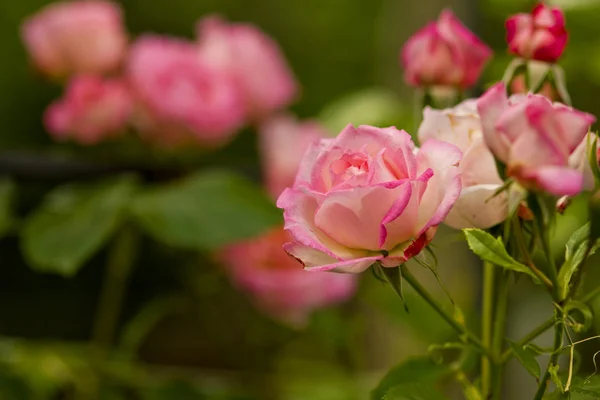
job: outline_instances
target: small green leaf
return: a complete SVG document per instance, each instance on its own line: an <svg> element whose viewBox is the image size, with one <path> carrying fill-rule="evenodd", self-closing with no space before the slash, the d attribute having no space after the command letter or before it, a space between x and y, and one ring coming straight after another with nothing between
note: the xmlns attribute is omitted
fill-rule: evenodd
<svg viewBox="0 0 600 400"><path fill-rule="evenodd" d="M437 364L427 357L415 357L409 359L397 366L391 369L380 382L378 386L371 392L371 400L381 400L388 391L394 387L399 385L420 383L429 386L451 371L447 366Z"/></svg>
<svg viewBox="0 0 600 400"><path fill-rule="evenodd" d="M588 222L580 228L575 231L566 243L565 261L560 269L557 280L560 292L560 298L563 299L567 296L571 279L573 275L578 269L581 264L585 259L588 252L588 243L590 232L590 223Z"/></svg>
<svg viewBox="0 0 600 400"><path fill-rule="evenodd" d="M384 395L383 400L447 400L448 398L438 391L433 388L429 385L421 383L408 383L406 384L398 385L392 388Z"/></svg>
<svg viewBox="0 0 600 400"><path fill-rule="evenodd" d="M135 180L130 176L124 176L92 185L76 184L60 186L56 188L47 195L38 209L28 216L22 229L21 242L24 254L31 267L39 271L56 273L66 276L72 276L94 253L100 249L119 225L135 188Z"/></svg>
<svg viewBox="0 0 600 400"><path fill-rule="evenodd" d="M590 166L594 179L595 187L600 187L600 165L598 161L597 151L598 151L598 133L592 133L587 135L588 145L588 162ZM588 142L591 140L591 143Z"/></svg>
<svg viewBox="0 0 600 400"><path fill-rule="evenodd" d="M537 379L540 377L541 373L540 367L535 357L536 353L521 345L510 341L510 345L517 360L522 364L529 373Z"/></svg>
<svg viewBox="0 0 600 400"><path fill-rule="evenodd" d="M502 80L508 88L515 77L522 73L526 73L527 69L527 65L524 59L520 58L513 58L509 65L508 65L502 78Z"/></svg>
<svg viewBox="0 0 600 400"><path fill-rule="evenodd" d="M482 230L473 228L463 229L463 230L469 246L471 250L483 260L499 266L509 270L524 273L532 277L536 283L540 281L531 270L524 265L513 259L507 252L501 238L495 239L492 235Z"/></svg>
<svg viewBox="0 0 600 400"><path fill-rule="evenodd" d="M400 267L390 268L383 267L376 265L385 278L390 285L399 297L403 304L406 312L409 312L408 306L405 300L402 284L402 276L400 272Z"/></svg>
<svg viewBox="0 0 600 400"><path fill-rule="evenodd" d="M11 179L6 178L2 178L0 181L0 238L4 236L8 232L12 226L13 221L12 214L12 203L14 195L15 190L15 186Z"/></svg>
<svg viewBox="0 0 600 400"><path fill-rule="evenodd" d="M250 182L234 174L221 171L211 171L194 174L176 183L154 189L138 196L132 204L132 211L135 217L144 228L157 239L173 246L192 249L216 249L224 245L260 234L271 227L282 223L282 214L261 189Z"/></svg>
<svg viewBox="0 0 600 400"><path fill-rule="evenodd" d="M571 99L566 86L566 80L565 76L564 71L559 65L555 64L552 67L552 80L557 91L561 99L561 102L567 105L571 105Z"/></svg>

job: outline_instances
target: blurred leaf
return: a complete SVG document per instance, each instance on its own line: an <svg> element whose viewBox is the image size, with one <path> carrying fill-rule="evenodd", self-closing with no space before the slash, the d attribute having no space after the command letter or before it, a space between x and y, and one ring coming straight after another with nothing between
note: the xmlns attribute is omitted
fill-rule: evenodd
<svg viewBox="0 0 600 400"><path fill-rule="evenodd" d="M404 384L412 384L417 383L430 384L434 383L450 371L447 366L437 364L427 357L415 357L409 359L390 370L384 377L379 384L371 393L371 400L381 400L391 388Z"/></svg>
<svg viewBox="0 0 600 400"><path fill-rule="evenodd" d="M382 399L385 400L447 400L447 398L442 394L428 385L420 383L409 383L400 385L394 387L387 392Z"/></svg>
<svg viewBox="0 0 600 400"><path fill-rule="evenodd" d="M591 169L594 180L594 186L596 187L600 186L600 164L598 161L598 133L592 133L586 137L588 141L588 148L589 148L587 156L587 161ZM593 134L593 138L591 143L589 143L590 138Z"/></svg>
<svg viewBox="0 0 600 400"><path fill-rule="evenodd" d="M585 379L580 377L574 377L572 383L570 390L575 393L590 396L596 399L600 398L600 376L594 375Z"/></svg>
<svg viewBox="0 0 600 400"><path fill-rule="evenodd" d="M77 184L60 186L49 193L38 208L26 219L22 232L21 242L24 253L31 267L39 271L56 273L66 276L73 276L78 270L110 237L122 220L127 205L135 189L135 180L130 176L124 176L92 185Z"/></svg>
<svg viewBox="0 0 600 400"><path fill-rule="evenodd" d="M319 119L325 127L335 134L339 132L350 123L356 126L360 125L387 126L399 124L399 115L402 115L403 105L400 99L392 90L384 88L369 88L345 96L334 101L325 107L322 111Z"/></svg>
<svg viewBox="0 0 600 400"><path fill-rule="evenodd" d="M600 190L598 190L590 197L588 206L589 210L590 226L590 239L594 244L600 237Z"/></svg>
<svg viewBox="0 0 600 400"><path fill-rule="evenodd" d="M254 236L277 224L282 223L282 214L262 191L251 183L234 174L222 171L200 172L176 183L155 189L139 196L133 202L132 211L142 226L150 232L156 239L173 246L194 249L215 249L229 243Z"/></svg>
<svg viewBox="0 0 600 400"><path fill-rule="evenodd" d="M526 348L518 343L510 342L510 345L516 358L525 368L529 373L537 379L540 377L541 373L540 367L536 359L536 353L531 350Z"/></svg>
<svg viewBox="0 0 600 400"><path fill-rule="evenodd" d="M33 395L29 387L25 381L16 376L12 375L4 374L0 374L0 399L5 400L27 400L32 399Z"/></svg>
<svg viewBox="0 0 600 400"><path fill-rule="evenodd" d="M524 273L532 277L536 283L540 281L529 268L513 259L507 252L501 238L496 239L490 234L482 230L473 228L463 229L465 235L470 249L484 261L487 261L495 265L511 270Z"/></svg>
<svg viewBox="0 0 600 400"><path fill-rule="evenodd" d="M199 391L189 384L182 382L172 382L152 389L148 389L140 393L143 400L192 400L207 399Z"/></svg>
<svg viewBox="0 0 600 400"><path fill-rule="evenodd" d="M12 225L13 221L12 216L12 201L14 196L15 188L13 181L7 178L2 178L0 181L0 238L6 234L10 229Z"/></svg>
<svg viewBox="0 0 600 400"><path fill-rule="evenodd" d="M577 270L586 257L588 250L588 244L590 232L590 223L588 222L580 228L575 231L566 243L565 257L565 261L560 269L557 280L560 292L560 298L563 299L567 296L569 288L569 284L573 275Z"/></svg>

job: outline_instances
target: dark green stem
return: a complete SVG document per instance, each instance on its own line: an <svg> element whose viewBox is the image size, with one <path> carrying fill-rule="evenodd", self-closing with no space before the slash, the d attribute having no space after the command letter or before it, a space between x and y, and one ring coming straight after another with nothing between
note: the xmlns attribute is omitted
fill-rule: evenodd
<svg viewBox="0 0 600 400"><path fill-rule="evenodd" d="M563 320L564 316L562 311L557 308L555 318L557 322L555 326L555 333L553 349L550 360L547 367L545 372L540 381L538 388L534 397L534 400L542 400L546 392L547 388L550 378L550 372L552 367L557 364L563 342L563 336L564 332L563 327Z"/></svg>
<svg viewBox="0 0 600 400"><path fill-rule="evenodd" d="M137 251L139 237L132 227L127 226L122 228L118 235L114 238L109 251L103 284L101 290L99 302L93 329L93 341L101 347L105 349L111 345L116 331L124 297L126 292L127 284Z"/></svg>
<svg viewBox="0 0 600 400"><path fill-rule="evenodd" d="M493 317L495 274L496 272L494 266L488 262L484 262L483 269L483 287L482 324L481 332L482 338L482 343L484 347L489 348L491 347L492 339L492 331ZM491 386L491 365L490 361L487 357L483 356L481 360L481 392L486 395L489 391Z"/></svg>
<svg viewBox="0 0 600 400"><path fill-rule="evenodd" d="M523 346L529 343L545 332L549 329L553 327L555 323L554 317L552 317L534 329L521 339L518 343ZM510 359L513 353L511 346L502 354L501 360L504 364L506 362Z"/></svg>
<svg viewBox="0 0 600 400"><path fill-rule="evenodd" d="M477 350L492 360L492 355L489 350L482 343L479 338L466 329L463 325L458 322L448 313L444 309L431 295L416 279L404 264L399 267L402 276L406 281L441 317L459 334L465 338L467 342L471 343Z"/></svg>
<svg viewBox="0 0 600 400"><path fill-rule="evenodd" d="M509 275L503 272L499 277L497 285L496 307L494 315L494 321L492 339L491 349L494 360L499 361L493 366L491 387L492 393L491 399L498 400L500 399L502 387L502 377L504 366L500 361L503 349L508 301Z"/></svg>
<svg viewBox="0 0 600 400"><path fill-rule="evenodd" d="M517 244L522 254L524 261L527 266L538 279L546 286L548 290L552 293L554 285L535 265L532 260L532 258L529 253L528 247L526 243L521 224L518 217L514 217L514 228L513 230ZM541 239L545 241L545 237Z"/></svg>

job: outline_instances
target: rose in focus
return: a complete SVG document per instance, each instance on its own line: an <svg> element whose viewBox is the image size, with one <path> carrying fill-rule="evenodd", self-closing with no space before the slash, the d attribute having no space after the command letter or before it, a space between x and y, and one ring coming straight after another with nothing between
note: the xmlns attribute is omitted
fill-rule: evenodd
<svg viewBox="0 0 600 400"><path fill-rule="evenodd" d="M423 114L423 119L418 132L419 141L425 144L428 140L435 139L454 144L462 151L463 155L459 168L461 176L462 188L460 196L444 222L448 225L458 229L474 227L485 229L495 225L506 219L508 211L508 202L506 192L494 196L495 191L502 186L503 182L498 173L493 155L484 143L480 119L477 109L476 100L467 100L452 108L441 110L426 107Z"/></svg>
<svg viewBox="0 0 600 400"><path fill-rule="evenodd" d="M430 23L413 35L405 44L401 53L401 63L405 71L405 81L414 86L455 86L463 89L474 85L478 79L484 66L492 54L491 49L461 23L451 11L444 10L437 21Z"/></svg>
<svg viewBox="0 0 600 400"><path fill-rule="evenodd" d="M289 105L298 93L298 86L281 50L275 41L251 24L237 23L230 23L216 16L209 16L201 20L198 24L198 32L199 52L206 61L214 67L231 75L242 90L245 102L250 115L254 119L261 119L271 112Z"/></svg>
<svg viewBox="0 0 600 400"><path fill-rule="evenodd" d="M106 1L75 1L52 3L35 15L24 22L21 31L23 39L32 60L41 71L53 77L63 77L73 73L96 74L110 72L119 66L125 54L127 45L127 37L122 20L121 10L117 4Z"/></svg>
<svg viewBox="0 0 600 400"><path fill-rule="evenodd" d="M98 143L108 138L122 134L130 118L133 106L132 100L126 85L122 80L112 79L105 79L94 76L77 76L70 81L62 98L55 101L47 108L44 119L47 130L58 140L71 139L82 145L90 145Z"/></svg>
<svg viewBox="0 0 600 400"><path fill-rule="evenodd" d="M461 151L454 145L436 140L429 140L417 152L409 134L396 128L354 127L349 125L334 139L323 139L310 146L303 158L293 187L286 189L278 199L277 206L284 209L285 228L295 239L283 248L307 268L317 271L361 272L378 260L384 267L395 267L419 253L432 239L439 224L443 221L460 194L461 184L458 167L461 157Z"/></svg>
<svg viewBox="0 0 600 400"><path fill-rule="evenodd" d="M511 17L506 21L507 41L510 52L524 58L547 62L555 62L562 54L566 46L568 38L568 34L565 28L565 20L563 12L558 7L553 7L540 3L533 10L531 14L520 13Z"/></svg>
<svg viewBox="0 0 600 400"><path fill-rule="evenodd" d="M584 175L580 168L575 167L572 155L585 138L591 124L595 121L595 117L559 103L553 103L542 95L514 95L507 99L505 84L499 83L487 91L478 101L478 106L485 142L499 160L506 165L506 173L527 188L543 190L555 195L575 195L584 188Z"/></svg>

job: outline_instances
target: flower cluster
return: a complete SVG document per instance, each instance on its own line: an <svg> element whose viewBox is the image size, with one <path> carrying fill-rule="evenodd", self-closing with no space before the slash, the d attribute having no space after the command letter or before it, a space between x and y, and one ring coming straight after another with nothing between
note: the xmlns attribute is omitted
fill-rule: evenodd
<svg viewBox="0 0 600 400"><path fill-rule="evenodd" d="M455 228L489 228L506 220L512 210L517 210L525 191L543 192L555 196L574 195L589 187L587 154L588 132L596 117L534 93L508 95L505 83L498 83L478 99L469 99L451 108L439 110L426 106L418 133L421 148L415 147L409 134L395 128L347 127L334 139L322 139L307 150L293 185L279 196L278 206L284 209L285 226L294 239L283 248L307 268L316 271L361 272L376 262L385 267L396 267L419 253L432 239L438 225L443 222ZM408 40L400 54L406 81L427 91L440 86L463 90L475 84L492 52L447 9L436 22L432 22ZM507 20L509 51L527 59L555 62L563 51L567 36L562 11L540 4L530 14L520 14ZM513 181L519 190L508 190Z"/></svg>
<svg viewBox="0 0 600 400"><path fill-rule="evenodd" d="M249 123L258 123L294 100L298 91L297 83L277 43L253 25L239 23L230 23L215 16L207 16L198 23L198 37L195 42L166 36L146 34L130 42L119 5L108 1L94 0L52 3L22 25L22 36L34 64L41 72L54 79L67 79L64 96L48 108L45 119L47 129L57 139L70 139L87 146L122 134L129 128L134 128L143 138L162 145L198 144L207 148L226 144L240 128Z"/></svg>

